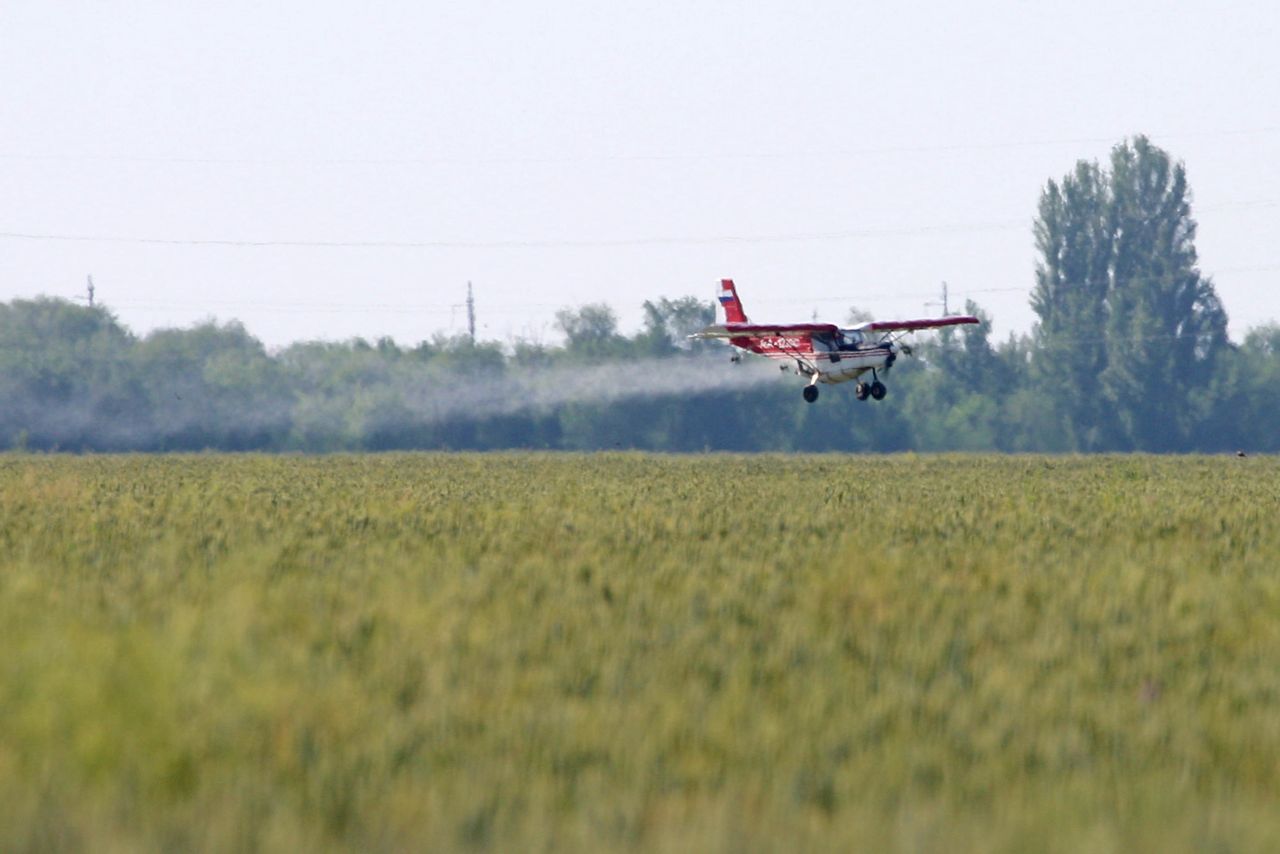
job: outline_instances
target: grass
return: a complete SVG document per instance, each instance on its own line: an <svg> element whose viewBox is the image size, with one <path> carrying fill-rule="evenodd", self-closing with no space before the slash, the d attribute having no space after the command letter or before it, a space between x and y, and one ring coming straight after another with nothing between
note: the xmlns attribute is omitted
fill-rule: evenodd
<svg viewBox="0 0 1280 854"><path fill-rule="evenodd" d="M0 850L542 850L1280 850L1280 461L1271 458L785 457L482 455L83 457L0 456Z"/></svg>

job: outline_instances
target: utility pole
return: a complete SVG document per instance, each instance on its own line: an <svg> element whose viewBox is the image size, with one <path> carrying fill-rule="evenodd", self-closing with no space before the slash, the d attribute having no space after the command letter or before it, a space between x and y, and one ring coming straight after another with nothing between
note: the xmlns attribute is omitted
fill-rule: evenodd
<svg viewBox="0 0 1280 854"><path fill-rule="evenodd" d="M942 310L942 316L946 317L950 315L948 294L948 284L943 280L941 287L941 301L930 301L925 303L926 308L933 306L941 306Z"/></svg>
<svg viewBox="0 0 1280 854"><path fill-rule="evenodd" d="M468 329L471 342L474 344L476 336L475 321L475 310L472 283L468 280L467 287L467 298L466 303L468 323Z"/></svg>

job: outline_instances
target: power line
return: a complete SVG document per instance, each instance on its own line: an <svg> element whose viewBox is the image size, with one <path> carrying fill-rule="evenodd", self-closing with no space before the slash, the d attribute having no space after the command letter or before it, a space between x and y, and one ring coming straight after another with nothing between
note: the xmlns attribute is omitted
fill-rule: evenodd
<svg viewBox="0 0 1280 854"><path fill-rule="evenodd" d="M595 162L675 162L811 159L980 151L1000 151L1012 149L1105 144L1128 138L1131 134L1105 136L1050 138L976 142L961 142L926 145L873 146L827 149L800 149L748 152L598 153L572 156L412 157L371 157L327 158L285 157L218 157L0 152L0 159L29 162L71 162L241 166L404 166L482 164L565 164ZM1250 128L1146 134L1150 139L1165 140L1194 139L1269 135L1280 132L1280 126L1263 126Z"/></svg>
<svg viewBox="0 0 1280 854"><path fill-rule="evenodd" d="M342 312L355 311L422 313L455 312L463 303L364 303L285 300L213 300L127 299L111 302L118 307L166 309L179 308L245 308L287 311ZM752 304L762 304L832 302L848 302L854 299L885 299L892 298L913 299L933 295L934 291L898 291L860 292L855 297L841 296L794 297L785 299L762 297L751 300ZM565 302L515 302L504 300L502 304L485 310L492 312L517 312L530 309L563 308ZM981 293L1030 291L1031 287L1021 287L968 289L957 293L962 296Z"/></svg>
<svg viewBox="0 0 1280 854"><path fill-rule="evenodd" d="M669 236L591 239L515 239L480 241L454 240L327 240L201 238L164 238L160 237L48 232L0 231L0 239L49 242L101 243L164 246L249 248L436 250L444 249L497 250L579 248L583 249L680 245L754 244L843 240L885 237L978 232L1030 227L1032 220L1017 219L991 222L945 223L897 227L847 229L822 232L806 232L745 235L718 235L698 237ZM1280 200L1269 199L1236 200L1201 207L1197 210L1248 209L1280 207Z"/></svg>
<svg viewBox="0 0 1280 854"><path fill-rule="evenodd" d="M168 238L109 235L0 231L1 239L59 242L89 242L142 245L254 248L395 249L483 249L604 248L665 245L706 245L743 243L748 244L839 240L887 236L904 236L933 233L958 233L1030 227L1029 219L1003 222L946 224L880 229L854 229L841 231L751 235L725 235L702 237L663 236L642 238L509 240L479 241L428 240L410 241L384 240L312 240Z"/></svg>
<svg viewBox="0 0 1280 854"><path fill-rule="evenodd" d="M365 303L286 300L209 300L126 299L112 302L111 307L150 311L162 311L188 309L214 309L271 311L320 314L333 313L366 313L435 314L452 313L461 306L457 303ZM750 305L807 305L839 302L847 306L878 300L913 301L936 296L937 290L922 290L858 291L851 293L780 297L761 296L750 300ZM534 310L566 307L565 301L504 301L485 310L492 314L515 314ZM1036 285L1020 285L962 288L948 288L951 296L963 298L987 294L1014 293L1032 293ZM1211 275L1244 272L1280 272L1280 263L1274 264L1219 268ZM1153 281L1167 281L1176 277L1170 276Z"/></svg>

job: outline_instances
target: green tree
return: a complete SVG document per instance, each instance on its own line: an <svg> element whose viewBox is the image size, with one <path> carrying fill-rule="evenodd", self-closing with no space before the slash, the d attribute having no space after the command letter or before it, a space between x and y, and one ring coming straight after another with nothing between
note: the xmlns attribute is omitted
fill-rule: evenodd
<svg viewBox="0 0 1280 854"><path fill-rule="evenodd" d="M237 450L277 447L288 433L292 405L287 388L281 381L278 363L267 354L264 346L237 321L220 324L211 321L186 329L164 329L151 333L135 347L134 357L140 376L145 379L152 419L147 445L158 450L215 448Z"/></svg>
<svg viewBox="0 0 1280 854"><path fill-rule="evenodd" d="M1142 136L1113 148L1108 172L1094 163L1080 163L1060 184L1050 181L1041 197L1035 232L1039 259L1031 305L1039 317L1034 364L1038 383L1052 396L1070 446L1076 450L1137 449L1162 451L1190 449L1200 424L1213 408L1207 391L1217 358L1228 348L1225 313L1210 280L1198 271L1194 241L1196 229L1184 167Z"/></svg>
<svg viewBox="0 0 1280 854"><path fill-rule="evenodd" d="M990 343L991 317L970 299L965 303L965 313L979 318L979 324L945 328L940 332L938 344L926 350L930 360L940 369L948 380L964 391L992 396L1001 396L1008 391L1010 372Z"/></svg>
<svg viewBox="0 0 1280 854"><path fill-rule="evenodd" d="M1115 405L1125 444L1146 450L1166 451L1187 449L1199 422L1209 414L1213 403L1206 394L1216 361L1228 347L1226 314L1211 281L1198 271L1195 245L1196 221L1192 218L1184 164L1173 162L1169 155L1141 136L1130 145L1120 145L1112 152L1113 261L1108 323L1108 364L1100 378L1106 400Z"/></svg>
<svg viewBox="0 0 1280 854"><path fill-rule="evenodd" d="M627 340L618 333L616 313L609 305L599 303L584 305L576 310L567 308L559 310L556 315L556 324L566 336L566 349L574 356L594 358L622 355Z"/></svg>
<svg viewBox="0 0 1280 854"><path fill-rule="evenodd" d="M145 430L148 415L145 394L129 358L136 341L106 308L80 306L60 299L40 298L0 304L0 447L10 447L20 435L27 446L34 448L92 449L105 450L130 448Z"/></svg>
<svg viewBox="0 0 1280 854"><path fill-rule="evenodd" d="M689 341L688 336L715 322L715 310L714 303L691 296L676 299L660 298L657 302L644 301L645 326L635 339L638 352L649 355L664 356L680 350L687 351L704 350L716 345L713 341Z"/></svg>
<svg viewBox="0 0 1280 854"><path fill-rule="evenodd" d="M1241 347L1233 348L1218 364L1213 379L1213 400L1217 403L1212 414L1204 421L1197 445L1199 449L1217 451L1236 449L1272 453L1280 451L1280 435L1272 426L1280 422L1280 326L1272 323L1249 330Z"/></svg>
<svg viewBox="0 0 1280 854"><path fill-rule="evenodd" d="M854 306L849 309L846 315L846 324L855 325L874 320L874 316L872 313Z"/></svg>
<svg viewBox="0 0 1280 854"><path fill-rule="evenodd" d="M1111 250L1110 186L1099 164L1082 162L1058 184L1051 179L1041 196L1034 232L1039 258L1031 304L1038 316L1033 363L1036 379L1052 404L1069 446L1075 450L1095 450L1108 444L1108 412L1097 392L1096 380L1108 364L1103 339L1107 317L1106 308Z"/></svg>

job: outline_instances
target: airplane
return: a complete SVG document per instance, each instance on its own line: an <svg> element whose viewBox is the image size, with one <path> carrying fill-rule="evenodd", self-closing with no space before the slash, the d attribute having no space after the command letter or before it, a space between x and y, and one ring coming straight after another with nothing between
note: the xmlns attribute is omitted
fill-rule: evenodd
<svg viewBox="0 0 1280 854"><path fill-rule="evenodd" d="M819 396L818 383L834 384L856 380L855 398L882 400L888 391L880 378L881 371L886 374L895 361L899 351L910 356L911 348L898 340L911 331L980 323L979 318L969 315L954 315L935 318L887 321L870 321L846 328L824 323L779 324L753 324L748 320L732 279L722 279L718 297L725 314L725 323L709 326L688 337L695 339L727 339L734 347L770 358L794 362L796 374L809 378L802 397L811 404ZM869 371L873 380L869 383L861 379ZM731 359L736 363L741 355L735 354Z"/></svg>

